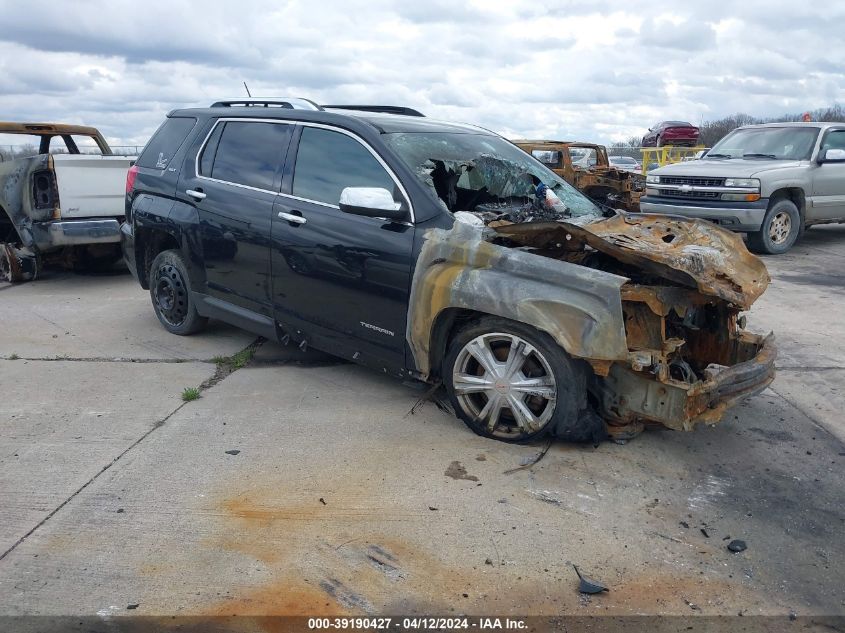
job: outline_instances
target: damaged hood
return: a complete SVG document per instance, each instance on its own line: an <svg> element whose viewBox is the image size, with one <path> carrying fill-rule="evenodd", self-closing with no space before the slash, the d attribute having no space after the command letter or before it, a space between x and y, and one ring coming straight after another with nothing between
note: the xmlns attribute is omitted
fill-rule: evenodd
<svg viewBox="0 0 845 633"><path fill-rule="evenodd" d="M747 311L771 282L766 267L760 259L749 252L740 236L703 220L660 215L621 213L613 217L579 225L567 221L513 224L494 227L496 233L523 245L544 248L576 240L623 263L679 284L696 289L703 294L718 297Z"/></svg>

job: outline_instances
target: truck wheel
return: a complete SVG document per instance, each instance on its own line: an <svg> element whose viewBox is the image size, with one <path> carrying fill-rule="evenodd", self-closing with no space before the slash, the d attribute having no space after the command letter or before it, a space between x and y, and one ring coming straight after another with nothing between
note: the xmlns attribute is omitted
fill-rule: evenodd
<svg viewBox="0 0 845 633"><path fill-rule="evenodd" d="M26 280L23 273L21 263L15 251L15 247L11 244L5 243L0 243L0 281L12 283L19 283Z"/></svg>
<svg viewBox="0 0 845 633"><path fill-rule="evenodd" d="M153 261L150 270L150 293L155 312L160 322L169 332L179 335L190 335L205 329L208 319L199 315L190 294L190 285L186 267L180 254L174 250L167 250L158 254Z"/></svg>
<svg viewBox="0 0 845 633"><path fill-rule="evenodd" d="M801 231L801 216L796 206L791 200L782 199L772 203L765 216L760 231L748 233L748 244L750 249L758 253L771 254L780 254L786 252L793 246Z"/></svg>
<svg viewBox="0 0 845 633"><path fill-rule="evenodd" d="M578 406L584 395L574 393L575 386L585 384L577 378L573 362L551 337L523 324L498 317L485 317L460 331L453 339L441 366L441 375L453 407L459 417L477 434L506 442L524 442L541 436L561 423L572 424L577 416Z"/></svg>

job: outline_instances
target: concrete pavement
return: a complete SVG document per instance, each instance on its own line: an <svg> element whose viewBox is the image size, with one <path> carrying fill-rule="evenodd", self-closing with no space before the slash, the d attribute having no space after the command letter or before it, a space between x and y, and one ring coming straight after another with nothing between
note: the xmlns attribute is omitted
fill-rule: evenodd
<svg viewBox="0 0 845 633"><path fill-rule="evenodd" d="M200 384L216 371L208 359L244 348L254 337L220 324L193 338L172 337L158 327L147 297L127 276L83 277L61 273L25 286L0 288L0 356L96 358L92 360L0 360L5 392L0 404L0 500L7 509L0 513L0 615L178 615L386 613L612 614L843 615L845 490L841 379L845 367L842 279L845 227L814 228L790 255L766 259L775 282L749 316L749 328L776 330L782 353L780 374L771 389L732 411L722 425L692 433L648 432L626 445L577 446L555 443L538 465L521 469L543 446L513 446L476 437L453 417L427 402L410 414L421 393L362 368L265 343L250 366L233 373L184 406L178 398L183 387ZM611 587L611 592L590 598L579 596L572 564ZM747 551L733 554L725 546L736 537L747 542Z"/></svg>

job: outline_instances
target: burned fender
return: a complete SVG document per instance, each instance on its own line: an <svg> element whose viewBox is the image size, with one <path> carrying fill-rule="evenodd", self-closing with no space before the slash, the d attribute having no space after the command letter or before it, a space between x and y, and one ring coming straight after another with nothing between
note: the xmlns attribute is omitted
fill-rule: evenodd
<svg viewBox="0 0 845 633"><path fill-rule="evenodd" d="M466 309L523 322L549 334L573 357L595 360L624 360L628 355L619 289L628 280L624 277L545 257L518 249L504 247L485 241L485 227L456 221L451 230L433 229L426 232L412 282L406 338L412 352L417 370L426 378L431 374L431 343L433 326L439 314L448 307Z"/></svg>
<svg viewBox="0 0 845 633"><path fill-rule="evenodd" d="M613 217L579 226L570 222L552 222L508 225L495 228L498 233L520 244L541 248L574 238L628 266L697 290L705 295L718 297L742 309L748 309L765 290L771 280L761 259L748 251L739 235L704 220L664 215L620 213Z"/></svg>

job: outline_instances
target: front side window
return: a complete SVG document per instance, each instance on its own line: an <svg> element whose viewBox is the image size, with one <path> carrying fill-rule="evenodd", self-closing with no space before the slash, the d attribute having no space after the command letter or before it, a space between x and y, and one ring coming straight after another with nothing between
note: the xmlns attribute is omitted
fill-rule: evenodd
<svg viewBox="0 0 845 633"><path fill-rule="evenodd" d="M249 121L226 121L216 145L216 151L212 150L215 133L209 140L201 158L201 172L205 175L217 180L273 191L276 174L282 163L290 138L291 128L289 124L268 123ZM210 167L210 174L206 172Z"/></svg>
<svg viewBox="0 0 845 633"><path fill-rule="evenodd" d="M292 191L294 196L333 205L338 205L342 190L347 187L377 187L386 189L395 195L395 183L379 161L360 143L346 134L321 128L305 127L302 132L297 155Z"/></svg>
<svg viewBox="0 0 845 633"><path fill-rule="evenodd" d="M822 147L823 150L832 149L845 149L845 130L837 130L829 133L824 139Z"/></svg>

